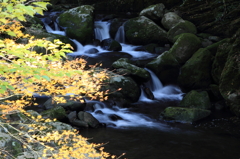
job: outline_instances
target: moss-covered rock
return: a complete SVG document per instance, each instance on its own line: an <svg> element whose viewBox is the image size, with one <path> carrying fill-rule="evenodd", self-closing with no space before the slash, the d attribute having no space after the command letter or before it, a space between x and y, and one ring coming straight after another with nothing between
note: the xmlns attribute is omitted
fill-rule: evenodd
<svg viewBox="0 0 240 159"><path fill-rule="evenodd" d="M211 52L204 48L200 48L197 52L195 52L191 58L181 67L181 72L179 75L178 79L179 85L188 90L194 89L207 88L208 88L212 81L211 80L211 70L212 60L213 56L212 56Z"/></svg>
<svg viewBox="0 0 240 159"><path fill-rule="evenodd" d="M197 121L206 117L210 115L211 111L202 109L193 108L189 108L173 107L167 107L160 115L160 119L168 120L173 121L185 123L191 123Z"/></svg>
<svg viewBox="0 0 240 159"><path fill-rule="evenodd" d="M136 78L140 78L146 81L150 79L150 75L148 71L142 68L136 66L130 63L127 58L120 58L119 60L115 61L112 65L113 67L118 69L119 68L124 68L130 71L132 73L130 74L138 77Z"/></svg>
<svg viewBox="0 0 240 159"><path fill-rule="evenodd" d="M168 37L169 41L173 42L175 40L173 40L175 36L180 35L182 33L190 33L195 34L197 33L197 29L195 25L192 23L188 21L184 20L182 21L181 21L175 25L176 26L171 27L167 34L168 34Z"/></svg>
<svg viewBox="0 0 240 159"><path fill-rule="evenodd" d="M125 29L126 40L132 44L141 45L145 45L151 43L165 43L168 41L167 38L167 32L156 24L151 20L144 16L140 16L140 17L133 18L126 21L124 29Z"/></svg>
<svg viewBox="0 0 240 159"><path fill-rule="evenodd" d="M229 38L226 38L222 40L212 44L212 45L207 46L206 48L214 55L216 55L216 53L218 50L219 46L223 44L228 42Z"/></svg>
<svg viewBox="0 0 240 159"><path fill-rule="evenodd" d="M92 43L94 32L94 9L92 6L88 5L82 5L82 6L71 9L61 14L58 19L59 23L59 25L66 28L66 32L67 36L73 39L75 39L84 44Z"/></svg>
<svg viewBox="0 0 240 159"><path fill-rule="evenodd" d="M194 108L205 109L209 109L211 108L211 104L209 96L207 92L205 91L198 92L194 90L193 90L188 93L184 97L180 103L180 106L183 107Z"/></svg>
<svg viewBox="0 0 240 159"><path fill-rule="evenodd" d="M172 47L169 51L176 59L180 64L184 64L201 46L201 42L199 38L195 35L191 33L183 33L179 35L176 41Z"/></svg>
<svg viewBox="0 0 240 159"><path fill-rule="evenodd" d="M179 74L180 66L180 65L176 59L170 52L166 51L150 62L146 65L146 67L153 71L159 78L162 81L160 82L167 83L176 82L176 80Z"/></svg>
<svg viewBox="0 0 240 159"><path fill-rule="evenodd" d="M216 84L219 84L219 81L223 70L226 62L227 60L227 58L232 46L232 44L228 42L224 42L226 43L220 44L218 48L212 64L212 68L211 72L212 76L213 79Z"/></svg>
<svg viewBox="0 0 240 159"><path fill-rule="evenodd" d="M161 21L162 18L165 12L165 7L163 3L158 3L160 4L151 5L141 11L139 15L142 16L148 17L150 19L154 21Z"/></svg>
<svg viewBox="0 0 240 159"><path fill-rule="evenodd" d="M226 101L232 112L238 116L240 116L240 69L240 28L232 38L230 42L232 42L230 52L228 53L228 57L224 67L221 74L219 88L221 93L223 97Z"/></svg>
<svg viewBox="0 0 240 159"><path fill-rule="evenodd" d="M169 13L165 13L161 21L161 22L165 29L169 30L181 21L183 21L183 19L174 12L167 12Z"/></svg>

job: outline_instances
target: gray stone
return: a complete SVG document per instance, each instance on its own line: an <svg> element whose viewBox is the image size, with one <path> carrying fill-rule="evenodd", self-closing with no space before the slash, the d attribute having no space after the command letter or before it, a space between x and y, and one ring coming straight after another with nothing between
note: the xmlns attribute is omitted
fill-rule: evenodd
<svg viewBox="0 0 240 159"><path fill-rule="evenodd" d="M93 116L93 115L87 112L80 111L77 115L79 119L80 120L86 122L88 125L89 126L93 128L97 128L99 125L100 124L98 120L94 117Z"/></svg>
<svg viewBox="0 0 240 159"><path fill-rule="evenodd" d="M169 30L181 21L183 21L183 19L175 13L173 12L167 12L169 13L165 13L161 21L161 22L165 29Z"/></svg>
<svg viewBox="0 0 240 159"><path fill-rule="evenodd" d="M164 4L160 3L159 4L151 5L148 7L142 10L139 15L142 16L148 17L150 19L156 21L160 21L163 16L165 11L165 7Z"/></svg>

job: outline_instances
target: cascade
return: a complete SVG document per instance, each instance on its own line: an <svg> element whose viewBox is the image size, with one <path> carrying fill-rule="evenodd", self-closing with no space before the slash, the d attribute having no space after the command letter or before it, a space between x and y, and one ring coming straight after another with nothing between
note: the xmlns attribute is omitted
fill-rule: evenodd
<svg viewBox="0 0 240 159"><path fill-rule="evenodd" d="M110 23L107 22L97 21L94 23L95 29L94 28L95 34L95 39L97 39L101 41L105 39L110 38L109 30L110 26Z"/></svg>
<svg viewBox="0 0 240 159"><path fill-rule="evenodd" d="M164 86L162 84L158 77L155 74L155 73L150 70L146 68L145 69L150 73L151 79L151 80L145 83L145 86L148 87L153 94L156 100L182 100L183 96L183 95L182 91L178 87L170 85ZM143 88L141 88L141 94L139 100L140 101L148 102L152 102L153 100L147 98L147 96L143 90Z"/></svg>
<svg viewBox="0 0 240 159"><path fill-rule="evenodd" d="M124 24L120 26L115 36L115 40L119 42L120 43L125 43L125 37Z"/></svg>

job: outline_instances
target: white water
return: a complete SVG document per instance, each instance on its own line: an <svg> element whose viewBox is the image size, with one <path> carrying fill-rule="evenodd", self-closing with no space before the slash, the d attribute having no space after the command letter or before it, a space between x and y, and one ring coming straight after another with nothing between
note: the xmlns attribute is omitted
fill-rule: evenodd
<svg viewBox="0 0 240 159"><path fill-rule="evenodd" d="M155 100L182 100L183 96L183 94L179 87L173 86L171 85L163 86L161 82L155 74L150 70L146 68L145 69L150 73L151 77L151 80L149 82L145 83L145 86L149 88L153 94L155 98ZM146 95L142 89L141 87L141 94L139 98L139 101L148 102L154 102L154 100L148 99Z"/></svg>
<svg viewBox="0 0 240 159"><path fill-rule="evenodd" d="M110 52L110 51L102 49L100 46L88 45L83 46L81 43L74 39L69 39L71 40L76 44L77 48L77 50L72 53L67 54L70 56L81 56L83 55L91 57L96 57L102 54L103 53ZM127 53L131 55L133 59L138 59L138 60L142 59L146 59L151 58L156 56L156 55L143 51L134 51L138 46L131 45L123 43L120 43L122 47L122 51L119 52L122 52ZM100 41L104 39L110 38L109 30L110 26L110 23L107 22L97 21L95 23L95 39L99 39ZM42 20L45 26L47 32L60 35L66 36L66 35L65 31L60 31L60 29L57 24L58 23L54 23L55 27L55 29L53 29L47 24ZM120 33L115 34L121 34L123 40L120 41L124 42L125 41L125 37L123 37L124 33L123 34L124 30L123 26L119 27ZM99 51L96 53L89 53L87 52L91 49L95 49Z"/></svg>
<svg viewBox="0 0 240 159"><path fill-rule="evenodd" d="M99 39L101 41L105 39L111 38L110 37L109 31L110 25L111 24L107 22L97 21L94 23L95 29L94 28L95 34L95 39Z"/></svg>
<svg viewBox="0 0 240 159"><path fill-rule="evenodd" d="M138 113L134 113L128 110L130 109L126 108L121 108L117 106L113 106L112 108L107 108L105 104L98 102L100 101L86 101L89 102L96 103L93 107L95 108L94 112L90 112L95 118L103 123L107 124L110 127L126 128L127 127L145 127L160 128L161 130L166 129L167 129L167 126L164 124L158 123L152 119L142 114ZM115 115L122 118L123 119L121 119L114 121L108 117L112 115ZM98 112L101 111L101 113Z"/></svg>
<svg viewBox="0 0 240 159"><path fill-rule="evenodd" d="M120 43L125 43L125 36L124 25L123 25L121 26L120 26L115 36L115 40L119 42Z"/></svg>

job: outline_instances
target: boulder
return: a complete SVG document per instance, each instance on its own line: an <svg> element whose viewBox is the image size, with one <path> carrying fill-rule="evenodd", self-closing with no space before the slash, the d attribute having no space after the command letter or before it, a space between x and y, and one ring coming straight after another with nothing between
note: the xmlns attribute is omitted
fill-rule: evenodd
<svg viewBox="0 0 240 159"><path fill-rule="evenodd" d="M173 55L179 63L179 64L183 64L198 50L201 46L201 42L199 38L195 35L191 33L183 33L179 35L178 34L176 41L172 47L169 51L169 53Z"/></svg>
<svg viewBox="0 0 240 159"><path fill-rule="evenodd" d="M165 29L169 30L177 24L182 21L184 20L178 15L174 12L167 12L169 13L165 13L161 21L161 22Z"/></svg>
<svg viewBox="0 0 240 159"><path fill-rule="evenodd" d="M211 70L212 60L213 56L212 56L211 52L204 48L200 48L197 52L195 52L191 58L181 67L181 70L178 79L179 85L186 89L187 90L204 88L208 88L212 81L211 76Z"/></svg>
<svg viewBox="0 0 240 159"><path fill-rule="evenodd" d="M172 83L170 82L176 83L176 80L179 74L180 66L179 62L176 59L170 52L166 51L150 62L146 65L146 67L153 71L163 83Z"/></svg>
<svg viewBox="0 0 240 159"><path fill-rule="evenodd" d="M102 40L101 45L101 46L104 50L113 51L121 51L122 49L122 47L120 43L115 40L111 38L106 39Z"/></svg>
<svg viewBox="0 0 240 159"><path fill-rule="evenodd" d="M197 33L197 29L195 25L192 23L188 21L184 20L182 21L181 21L175 25L176 26L171 27L167 34L168 36L169 41L173 42L174 37L181 34L182 33L190 33L195 34Z"/></svg>
<svg viewBox="0 0 240 159"><path fill-rule="evenodd" d="M58 19L59 23L59 25L65 28L66 28L66 35L71 38L74 39L78 40L79 42L83 44L87 44L92 43L94 32L94 7L93 7L89 5L83 5L78 7L70 9L71 10L66 11L60 15Z"/></svg>
<svg viewBox="0 0 240 159"><path fill-rule="evenodd" d="M172 107L167 107L160 115L160 119L162 119L172 121L186 123L192 123L199 120L204 118L210 115L211 111L209 110L194 108L190 108Z"/></svg>
<svg viewBox="0 0 240 159"><path fill-rule="evenodd" d="M150 79L150 75L148 71L142 68L136 66L130 63L130 61L126 58L120 58L120 59L116 61L111 65L115 68L120 69L118 68L123 68L129 70L131 74L131 75L138 76L136 77L141 78L145 80L146 81Z"/></svg>
<svg viewBox="0 0 240 159"><path fill-rule="evenodd" d="M205 91L198 92L194 90L191 91L185 95L179 105L182 107L194 108L203 109L209 109L211 108L211 104L209 96L207 92Z"/></svg>
<svg viewBox="0 0 240 159"><path fill-rule="evenodd" d="M221 74L219 85L220 92L223 97L226 101L226 103L229 107L232 112L238 116L240 116L240 68L240 29L238 29L238 30L234 36L232 37L230 42L231 42L230 46L231 46L230 50L228 54L227 60Z"/></svg>
<svg viewBox="0 0 240 159"><path fill-rule="evenodd" d="M164 4L160 3L159 4L151 5L148 7L142 10L139 15L142 16L144 16L154 21L161 21L162 18L165 12L165 8Z"/></svg>
<svg viewBox="0 0 240 159"><path fill-rule="evenodd" d="M232 44L228 42L226 42L218 46L216 54L213 60L211 74L213 79L216 84L219 84L221 76L223 70L228 57L228 55L232 47Z"/></svg>
<svg viewBox="0 0 240 159"><path fill-rule="evenodd" d="M105 82L109 84L102 86L102 89L105 90L109 90L109 94L108 95L110 99L117 99L122 100L128 103L129 102L136 102L138 99L140 95L140 89L136 82L132 79L132 78L117 74L113 73L110 73L110 75L108 79Z"/></svg>
<svg viewBox="0 0 240 159"><path fill-rule="evenodd" d="M140 17L133 18L126 21L124 29L125 29L125 34L127 41L131 43L131 44L140 45L145 45L151 43L166 43L168 42L167 37L167 32L151 20L144 16L140 16Z"/></svg>

